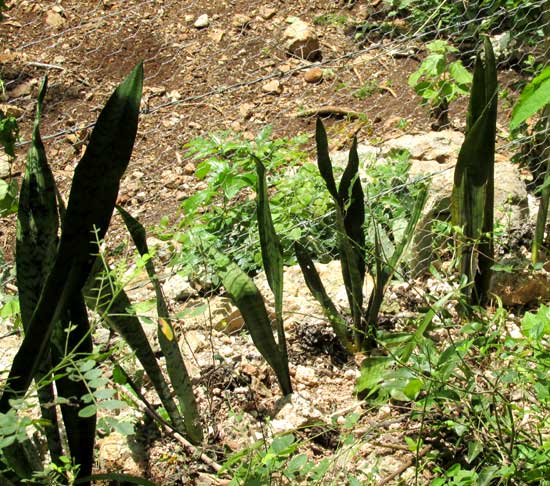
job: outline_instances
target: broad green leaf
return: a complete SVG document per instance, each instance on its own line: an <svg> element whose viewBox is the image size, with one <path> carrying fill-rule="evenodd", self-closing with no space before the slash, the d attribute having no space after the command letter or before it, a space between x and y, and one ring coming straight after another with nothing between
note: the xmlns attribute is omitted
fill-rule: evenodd
<svg viewBox="0 0 550 486"><path fill-rule="evenodd" d="M461 62L454 62L449 65L449 71L452 77L458 84L462 84L467 85L471 83L473 78L471 73L463 66Z"/></svg>
<svg viewBox="0 0 550 486"><path fill-rule="evenodd" d="M550 334L550 308L544 305L541 305L536 314L530 312L526 312L521 322L521 330L523 335L538 342L544 336Z"/></svg>
<svg viewBox="0 0 550 486"><path fill-rule="evenodd" d="M91 404L81 409L78 413L79 417L84 418L95 416L97 412L97 408L95 404Z"/></svg>
<svg viewBox="0 0 550 486"><path fill-rule="evenodd" d="M376 392L380 384L384 380L387 371L394 363L393 358L386 356L371 356L364 360L361 365L361 374L357 381L355 388L355 393L360 393L368 392L367 397Z"/></svg>
<svg viewBox="0 0 550 486"><path fill-rule="evenodd" d="M308 458L307 454L303 453L304 454L299 454L294 456L290 461L285 471L292 474L297 473L308 463Z"/></svg>
<svg viewBox="0 0 550 486"><path fill-rule="evenodd" d="M111 425L115 430L117 432L122 435L127 436L135 434L135 431L134 426L132 423L124 421L114 420Z"/></svg>
<svg viewBox="0 0 550 486"><path fill-rule="evenodd" d="M112 396L116 394L116 391L112 389L101 389L94 391L93 396L98 400L108 399L112 397Z"/></svg>
<svg viewBox="0 0 550 486"><path fill-rule="evenodd" d="M477 440L473 440L468 442L468 449L467 453L465 457L467 464L471 464L475 458L479 456L479 454L483 451L484 447L482 443Z"/></svg>
<svg viewBox="0 0 550 486"><path fill-rule="evenodd" d="M108 400L103 400L98 403L98 407L108 410L117 410L121 409L126 408L128 407L127 403L123 401L114 399L106 399Z"/></svg>
<svg viewBox="0 0 550 486"><path fill-rule="evenodd" d="M284 454L295 442L295 438L293 434L286 434L286 435L275 437L270 447L271 451L278 455Z"/></svg>
<svg viewBox="0 0 550 486"><path fill-rule="evenodd" d="M545 106L550 103L550 66L547 67L525 87L521 94L512 111L510 125L510 130L513 130Z"/></svg>
<svg viewBox="0 0 550 486"><path fill-rule="evenodd" d="M78 364L78 368L81 373L86 373L89 371L94 369L96 365L96 361L92 359L87 359L89 360L82 361ZM101 370L96 370L100 372L101 374Z"/></svg>

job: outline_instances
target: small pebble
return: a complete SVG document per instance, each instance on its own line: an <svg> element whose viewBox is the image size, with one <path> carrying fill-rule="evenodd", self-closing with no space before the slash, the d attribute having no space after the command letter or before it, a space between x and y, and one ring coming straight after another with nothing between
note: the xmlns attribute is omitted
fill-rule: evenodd
<svg viewBox="0 0 550 486"><path fill-rule="evenodd" d="M262 86L262 91L269 94L278 94L282 93L283 89L281 83L277 80L275 79L270 81Z"/></svg>
<svg viewBox="0 0 550 486"><path fill-rule="evenodd" d="M323 72L319 67L315 67L308 70L304 73L304 80L308 83L315 84L321 82L323 78Z"/></svg>
<svg viewBox="0 0 550 486"><path fill-rule="evenodd" d="M194 27L198 29L205 28L209 26L210 22L209 18L207 14L201 14L196 20L194 24Z"/></svg>

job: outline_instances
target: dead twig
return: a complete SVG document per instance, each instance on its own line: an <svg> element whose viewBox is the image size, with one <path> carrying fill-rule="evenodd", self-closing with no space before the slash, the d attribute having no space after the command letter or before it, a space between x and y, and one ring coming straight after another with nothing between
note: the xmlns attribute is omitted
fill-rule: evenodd
<svg viewBox="0 0 550 486"><path fill-rule="evenodd" d="M388 484L388 482L394 479L400 475L428 452L431 450L431 446L428 445L415 455L411 457L406 461L396 470L385 477L376 483L376 486L384 486Z"/></svg>
<svg viewBox="0 0 550 486"><path fill-rule="evenodd" d="M291 116L298 118L304 117L319 116L324 116L345 117L353 119L356 119L365 117L365 113L356 111L343 107L331 105L327 105L327 106L310 109L294 113Z"/></svg>
<svg viewBox="0 0 550 486"><path fill-rule="evenodd" d="M65 71L65 68L62 66L54 64L43 63L41 62L30 61L25 63L28 64L26 65L47 69L54 69L58 70Z"/></svg>
<svg viewBox="0 0 550 486"><path fill-rule="evenodd" d="M397 96L394 90L388 86L384 84L380 84L379 87L382 90L384 90L388 92L395 98L397 98Z"/></svg>

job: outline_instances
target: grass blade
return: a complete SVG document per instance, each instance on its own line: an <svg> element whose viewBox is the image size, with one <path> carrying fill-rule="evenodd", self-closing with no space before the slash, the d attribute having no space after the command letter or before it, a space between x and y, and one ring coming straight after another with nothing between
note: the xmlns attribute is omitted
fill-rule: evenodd
<svg viewBox="0 0 550 486"><path fill-rule="evenodd" d="M158 337L161 350L166 359L167 371L181 407L183 409L185 429L191 442L198 445L203 439L200 416L194 394L190 377L186 368L170 318L168 308L152 260L148 259L144 265L155 290L159 323L158 328ZM117 210L121 215L141 256L149 255L146 239L146 231L140 223L121 207L117 205Z"/></svg>
<svg viewBox="0 0 550 486"><path fill-rule="evenodd" d="M115 91L101 113L91 136L90 142L82 159L76 168L66 213L63 223L61 239L55 264L46 282L24 340L14 359L8 379L9 384L0 400L0 411L5 413L9 408L9 400L22 395L26 392L45 355L54 323L59 320L71 301L79 294L87 278L98 250L96 241L92 236L92 231L97 230L97 239L102 239L107 230L117 197L120 180L129 162L136 134L143 79L143 69L140 63Z"/></svg>

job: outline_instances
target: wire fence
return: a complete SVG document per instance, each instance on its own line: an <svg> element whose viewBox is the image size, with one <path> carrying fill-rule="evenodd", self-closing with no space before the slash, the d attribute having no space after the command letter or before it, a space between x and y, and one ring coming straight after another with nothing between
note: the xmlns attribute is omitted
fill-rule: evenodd
<svg viewBox="0 0 550 486"><path fill-rule="evenodd" d="M498 60L499 100L497 163L504 183L496 198L503 204L497 217L503 225L514 216L512 227L534 219L537 211L530 193L541 181L547 162L541 157L549 135L536 115L513 134L508 127L510 112L523 86L549 64L550 8L548 0L410 0L259 2L236 0L226 2L151 0L39 1L14 1L0 24L0 72L5 88L3 106L15 109L21 129L20 155L11 172L22 172L23 153L29 140L35 97L40 77L48 73L51 82L42 125L54 173L67 182L107 95L137 61L144 60L146 75L140 127L132 164L122 185L122 201L136 214L143 213L149 223L158 221L162 215L175 212L180 202L203 186L192 176L197 163L181 148L193 138L228 129L250 139L267 124L272 124L274 137L313 134L313 114L325 115L330 140L336 148L348 147L354 133L373 147L374 158L363 160L364 165L376 165L382 159L391 165L390 148L410 149L412 161L410 178L379 185L381 194L369 193L371 204L424 178L434 180L428 219L448 213L452 168L458 152L457 133L464 132L467 97L460 96L450 102L448 129L435 134L433 114L409 85L408 80L430 53L427 46L437 39L449 43L449 62L459 61L470 72L483 35L489 35ZM289 49L287 30L298 19L305 21L318 45L308 59ZM503 185L516 177L517 186ZM298 226L316 225L316 221L302 222ZM424 232L433 231L425 220ZM237 245L238 252L249 250Z"/></svg>

